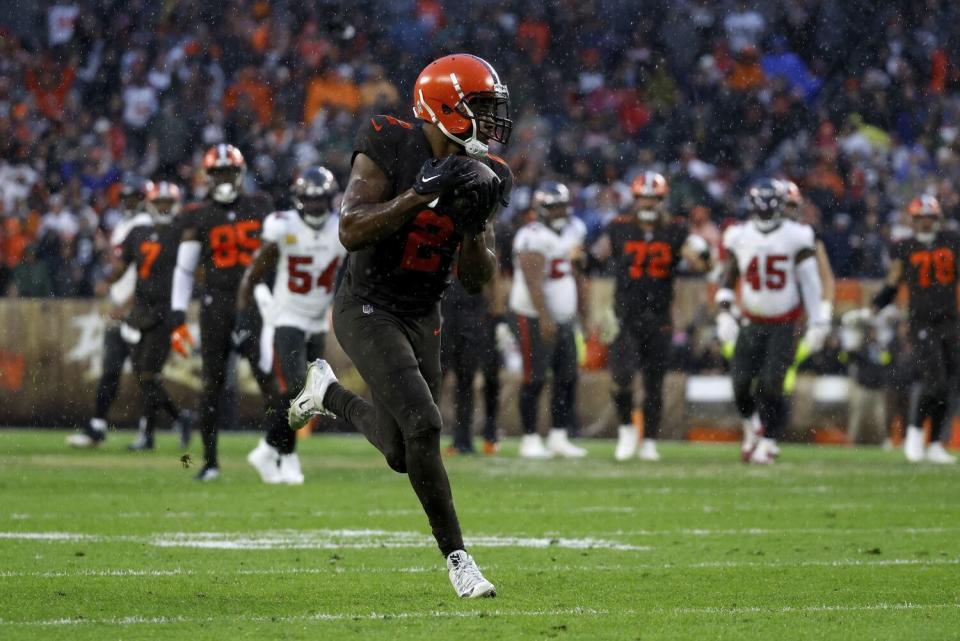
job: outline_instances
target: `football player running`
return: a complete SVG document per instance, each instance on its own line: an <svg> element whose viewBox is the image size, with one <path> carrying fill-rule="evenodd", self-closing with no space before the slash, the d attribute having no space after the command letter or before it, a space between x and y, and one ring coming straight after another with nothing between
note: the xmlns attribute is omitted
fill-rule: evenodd
<svg viewBox="0 0 960 641"><path fill-rule="evenodd" d="M489 63L472 55L456 54L438 59L423 69L414 86L414 115L423 122L412 124L387 115L372 117L356 137L351 173L341 205L340 239L349 252L344 279L334 299L333 322L337 338L372 392L372 404L341 386L325 360L310 364L304 389L290 405L290 427L297 429L316 413L332 413L356 427L381 452L392 470L407 474L427 516L456 593L465 598L495 595L494 585L484 578L465 548L440 450L441 415L437 403L441 378L439 301L457 261L456 275L468 293L479 293L496 268L491 218L499 206L506 204L513 178L505 162L487 152L491 139L506 145L511 129L508 90Z"/></svg>
<svg viewBox="0 0 960 641"><path fill-rule="evenodd" d="M808 327L802 339L812 353L821 349L829 331L829 319L823 316L822 287L817 267L814 232L811 227L783 218L784 197L782 188L776 181L764 180L751 187L746 195L746 209L751 219L730 227L724 232L723 243L727 256L721 286L716 295L718 333L721 341L735 343L731 369L735 401L744 422L745 446L742 453L744 462L767 464L774 462L776 442L785 426L788 405L783 390L786 372L794 358L798 331L797 322L806 310ZM734 311L735 295L733 291L739 276L741 283L742 329ZM754 440L747 435L758 433L763 436Z"/></svg>
<svg viewBox="0 0 960 641"><path fill-rule="evenodd" d="M346 252L338 237L339 218L333 208L340 191L334 175L324 166L306 168L297 178L291 188L294 209L272 213L265 220L261 237L262 243L241 281L237 303L237 317L255 314L254 287L275 270L272 300L263 317L273 326L273 360L274 371L286 407L295 393L304 387L307 363L323 357L328 329L327 312L331 304L338 267ZM296 433L285 429L282 441L273 446L262 440L247 458L265 480L297 485L305 482L296 450ZM250 318L241 324L253 326L255 322Z"/></svg>
<svg viewBox="0 0 960 641"><path fill-rule="evenodd" d="M523 380L518 401L523 433L519 454L524 458L541 459L557 456L579 458L586 455L586 450L570 443L569 434L574 425L575 399L578 369L575 333L579 300L574 268L575 251L583 237L575 230L571 232L570 195L568 188L561 183L549 181L540 185L531 196L535 218L519 229L513 241L513 280L509 300L509 307L523 358ZM537 429L539 399L545 385L548 372L552 372L550 408L552 424L545 445Z"/></svg>
<svg viewBox="0 0 960 641"><path fill-rule="evenodd" d="M169 288L176 262L179 234L174 222L180 211L182 201L179 187L173 183L161 181L146 183L146 208L152 219L152 224L136 226L127 234L116 257L117 267L113 272L119 279L130 265L135 266L137 279L133 306L125 320L127 338L131 345L131 358L141 393L143 420L137 440L128 447L132 450L154 450L154 430L157 416L163 408L176 417L178 411L161 382L161 373L170 351L169 335L173 318L170 306Z"/></svg>
<svg viewBox="0 0 960 641"><path fill-rule="evenodd" d="M205 198L186 209L180 220L181 238L173 280L171 304L175 321L171 341L174 350L185 357L194 341L185 323L185 314L192 294L195 274L200 265L204 270L204 286L200 298L200 350L202 361L201 425L204 464L196 476L197 481L215 481L220 475L217 447L218 433L218 408L226 382L228 358L232 349L247 358L264 398L268 424L267 443L275 448L288 437L283 402L272 376L259 368L259 316L252 314L236 315L238 286L259 245L262 219L274 210L269 197L242 193L242 187L246 166L241 152L231 145L219 144L208 149L203 159L209 190ZM278 470L263 480L277 483Z"/></svg>
<svg viewBox="0 0 960 641"><path fill-rule="evenodd" d="M934 196L925 195L911 201L907 209L913 229L913 236L896 243L884 286L873 300L873 309L865 312L872 315L894 302L900 284L905 282L909 293L909 329L921 370L918 402L911 403L911 414L904 441L904 454L908 461L953 464L957 459L948 453L941 442L942 429L947 416L952 383L960 367L960 331L957 308L957 258L960 253L960 235L941 228L943 216L940 204ZM923 423L929 417L931 424L930 444L925 448Z"/></svg>
<svg viewBox="0 0 960 641"><path fill-rule="evenodd" d="M610 347L609 362L613 385L612 396L619 423L617 445L613 456L619 461L629 460L638 451L638 429L632 422L634 373L639 369L643 375L644 390L643 413L643 440L637 456L643 461L656 461L661 458L656 445L661 423L663 387L672 336L671 312L676 274L682 260L691 271L704 272L710 267L709 245L702 237L690 233L684 226L671 222L665 205L669 187L664 175L647 171L638 175L631 184L633 201L629 212L614 219L594 245L593 252L599 261L613 260L615 282L614 311L620 330Z"/></svg>

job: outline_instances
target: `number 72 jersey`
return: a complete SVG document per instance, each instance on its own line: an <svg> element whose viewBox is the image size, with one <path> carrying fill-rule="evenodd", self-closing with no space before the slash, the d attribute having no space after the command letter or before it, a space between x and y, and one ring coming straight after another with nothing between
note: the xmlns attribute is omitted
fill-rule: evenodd
<svg viewBox="0 0 960 641"><path fill-rule="evenodd" d="M265 220L262 235L263 241L277 244L279 252L278 262L273 290L273 302L267 320L277 327L295 327L307 333L322 333L328 330L326 311L332 301L337 271L347 252L339 240L339 216L330 215L321 228L316 229L306 224L296 210L271 213Z"/></svg>
<svg viewBox="0 0 960 641"><path fill-rule="evenodd" d="M802 302L796 272L796 256L804 250L815 251L815 237L812 227L785 219L779 227L767 233L761 231L750 221L734 225L726 229L723 236L724 249L735 256L741 281L740 302L744 317L759 322L787 322L798 319L802 313Z"/></svg>

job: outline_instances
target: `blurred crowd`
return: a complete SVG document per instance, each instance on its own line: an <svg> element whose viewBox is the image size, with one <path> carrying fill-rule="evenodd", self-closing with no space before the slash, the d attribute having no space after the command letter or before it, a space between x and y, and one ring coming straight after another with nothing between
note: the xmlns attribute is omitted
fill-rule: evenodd
<svg viewBox="0 0 960 641"><path fill-rule="evenodd" d="M594 237L627 203L630 179L642 169L659 170L671 180L670 209L716 245L723 226L739 215L740 195L748 182L762 176L789 176L807 196L802 216L820 229L837 276L876 278L885 272L889 245L905 227L900 208L917 193L936 193L951 224L960 219L960 6L952 0L927 0L878 3L862 0L788 0L719 2L712 0L559 0L549 3L491 0L462 3L445 0L217 0L20 0L0 21L0 291L19 296L94 296L108 268L106 238L118 219L118 181L125 172L176 180L195 198L204 195L198 160L206 146L225 140L239 146L249 163L248 188L268 191L282 204L293 175L303 166L321 161L343 178L348 173L354 132L368 115L384 112L410 118L410 89L421 67L439 54L466 50L492 61L511 90L515 128L506 156L518 179L513 203L500 217L507 229L529 201L530 187L546 177L571 185L577 213Z"/></svg>

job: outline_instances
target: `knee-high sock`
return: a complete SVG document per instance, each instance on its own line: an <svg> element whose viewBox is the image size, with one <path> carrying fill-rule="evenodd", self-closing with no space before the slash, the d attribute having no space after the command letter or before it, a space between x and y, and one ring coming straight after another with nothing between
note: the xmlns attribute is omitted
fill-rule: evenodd
<svg viewBox="0 0 960 641"><path fill-rule="evenodd" d="M442 462L440 451L440 435L436 430L405 440L407 473L411 484L428 518L434 536L441 552L445 557L455 550L464 548L460 526L453 503L452 493L447 475Z"/></svg>
<svg viewBox="0 0 960 641"><path fill-rule="evenodd" d="M533 383L524 383L522 386L519 401L519 410L521 417L521 421L524 434L532 434L537 432L537 414L539 398L543 388L543 383L535 382Z"/></svg>

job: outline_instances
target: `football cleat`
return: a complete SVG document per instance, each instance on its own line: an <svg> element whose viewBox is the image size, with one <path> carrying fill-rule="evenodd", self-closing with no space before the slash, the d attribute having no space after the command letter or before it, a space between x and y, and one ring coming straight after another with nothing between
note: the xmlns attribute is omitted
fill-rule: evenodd
<svg viewBox="0 0 960 641"><path fill-rule="evenodd" d="M633 457L636 451L638 445L639 435L637 427L632 424L618 426L618 439L614 454L615 461L626 461Z"/></svg>
<svg viewBox="0 0 960 641"><path fill-rule="evenodd" d="M300 460L296 453L289 453L291 454L280 455L279 468L280 479L282 483L290 485L302 485L305 480L302 470Z"/></svg>
<svg viewBox="0 0 960 641"><path fill-rule="evenodd" d="M500 451L500 443L496 441L485 440L483 446L483 451L485 455L490 456L497 455Z"/></svg>
<svg viewBox="0 0 960 641"><path fill-rule="evenodd" d="M179 412L177 418L174 422L172 427L178 433L179 437L180 446L182 450L186 450L190 442L194 425L196 421L196 416L194 412L184 409Z"/></svg>
<svg viewBox="0 0 960 641"><path fill-rule="evenodd" d="M323 398L330 384L338 380L328 362L322 359L317 359L308 366L304 388L300 392L293 400L288 411L288 423L291 429L297 430L307 423L312 416L320 414L334 417L335 415L323 406Z"/></svg>
<svg viewBox="0 0 960 641"><path fill-rule="evenodd" d="M955 464L957 461L956 457L948 453L940 441L933 441L928 447L926 451L926 461L937 464Z"/></svg>
<svg viewBox="0 0 960 641"><path fill-rule="evenodd" d="M269 484L278 484L282 482L279 466L280 455L276 448L266 443L265 439L261 438L257 445L247 456L247 460L250 465L256 469L263 482Z"/></svg>
<svg viewBox="0 0 960 641"><path fill-rule="evenodd" d="M750 464L769 465L775 463L775 458L771 453L771 449L775 444L774 439L764 438L760 438L759 442L748 459Z"/></svg>
<svg viewBox="0 0 960 641"><path fill-rule="evenodd" d="M148 431L145 424L146 422L146 418L141 418L141 423L138 432L137 438L126 447L130 451L149 451L153 450L155 446L153 433Z"/></svg>
<svg viewBox="0 0 960 641"><path fill-rule="evenodd" d="M212 482L218 480L220 477L219 466L206 464L201 469L195 476L194 480L201 482Z"/></svg>
<svg viewBox="0 0 960 641"><path fill-rule="evenodd" d="M533 459L547 459L552 458L553 453L545 447L542 439L539 434L527 434L522 436L519 454L522 458Z"/></svg>
<svg viewBox="0 0 960 641"><path fill-rule="evenodd" d="M458 550L451 553L447 558L448 575L457 595L462 598L496 597L495 586L483 576L472 557L463 550Z"/></svg>
<svg viewBox="0 0 960 641"><path fill-rule="evenodd" d="M756 412L748 418L742 419L742 428L743 438L741 448L741 460L748 463L754 451L758 445L763 433L762 426L760 422L758 414Z"/></svg>
<svg viewBox="0 0 960 641"><path fill-rule="evenodd" d="M96 447L103 443L106 439L106 422L102 419L92 419L88 425L83 428L81 432L69 435L66 439L66 443L71 447L76 448L87 448Z"/></svg>
<svg viewBox="0 0 960 641"><path fill-rule="evenodd" d="M555 428L550 430L547 441L547 448L555 455L565 458L581 458L587 455L586 449L573 445L569 440L567 430L562 428Z"/></svg>
<svg viewBox="0 0 960 641"><path fill-rule="evenodd" d="M906 432L903 444L904 454L907 460L911 462L920 462L924 460L924 443L925 437L923 429L915 426L908 426Z"/></svg>
<svg viewBox="0 0 960 641"><path fill-rule="evenodd" d="M655 462L660 460L660 455L657 448L656 439L644 438L637 457L642 461Z"/></svg>

